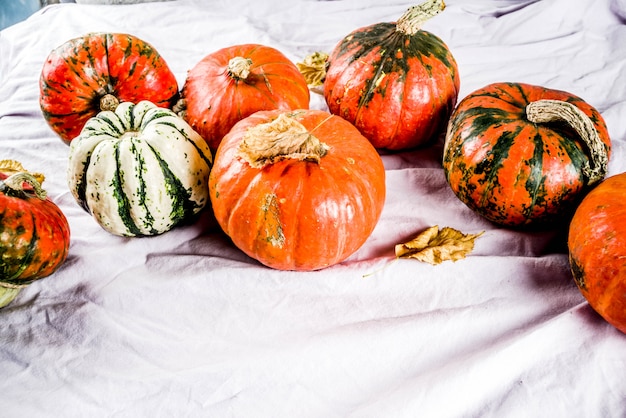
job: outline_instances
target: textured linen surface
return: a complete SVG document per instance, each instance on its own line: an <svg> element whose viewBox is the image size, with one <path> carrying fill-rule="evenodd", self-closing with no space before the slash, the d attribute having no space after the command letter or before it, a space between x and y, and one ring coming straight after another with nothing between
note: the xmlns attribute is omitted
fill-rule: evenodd
<svg viewBox="0 0 626 418"><path fill-rule="evenodd" d="M579 294L570 273L563 229L523 232L497 227L470 211L450 192L441 167L442 140L424 149L382 154L386 169L387 197L380 221L365 245L345 262L327 269L311 273L280 272L263 267L235 248L206 213L196 222L150 238L119 238L104 231L74 202L65 182L68 148L48 127L38 107L38 77L47 54L63 42L92 31L128 32L151 43L165 58L182 88L188 70L208 53L230 45L253 42L276 47L295 62L317 49L329 52L340 39L358 27L397 19L413 2L368 0L308 1L178 0L128 5L60 4L46 7L27 20L0 32L0 159L18 159L29 169L46 174L45 188L70 221L72 240L68 260L56 273L25 288L11 304L0 310L0 417L44 417L620 417L626 415L626 337L604 322ZM460 98L492 82L507 81L531 83L577 94L598 109L606 120L613 143L609 175L626 171L626 35L624 2L617 0L448 0L446 10L423 26L446 41L458 63L461 80ZM484 231L468 258L433 266L413 260L394 260L393 246L432 225L453 227L469 234ZM310 107L326 109L323 99L313 93Z"/></svg>

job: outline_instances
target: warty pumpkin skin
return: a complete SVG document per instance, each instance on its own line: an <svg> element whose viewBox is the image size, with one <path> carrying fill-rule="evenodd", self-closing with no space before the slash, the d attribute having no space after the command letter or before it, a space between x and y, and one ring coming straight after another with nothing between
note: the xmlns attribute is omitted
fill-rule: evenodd
<svg viewBox="0 0 626 418"><path fill-rule="evenodd" d="M37 280L51 275L63 264L67 257L70 243L70 229L66 218L58 206L49 199L37 179L27 172L19 172L8 175L0 170L0 307L7 305L16 296L20 289Z"/></svg>
<svg viewBox="0 0 626 418"><path fill-rule="evenodd" d="M447 182L458 198L474 211L494 223L508 227L544 226L549 222L571 216L576 205L593 184L603 179L606 174L611 144L606 124L598 111L579 97L567 92L521 83L502 83L488 85L471 93L461 101L451 116L444 146L443 166ZM569 123L558 119L562 117L575 118L575 125L581 132L575 131ZM593 147L585 144L581 133L593 139ZM555 121L537 120L546 117Z"/></svg>
<svg viewBox="0 0 626 418"><path fill-rule="evenodd" d="M373 146L348 122L339 117L320 110L300 110L292 112L260 111L238 122L224 138L218 149L209 181L210 196L215 216L220 226L238 248L263 264L275 269L307 271L321 269L342 262L362 246L374 229L381 214L385 198L385 173L381 158Z"/></svg>
<svg viewBox="0 0 626 418"><path fill-rule="evenodd" d="M114 110L119 101L136 103L145 99L164 109L173 106L178 99L178 85L175 77L162 56L148 43L130 34L116 33L91 33L68 41L51 51L43 66L40 77L40 106L44 117L53 130L67 143L71 142L80 132L86 122L103 110Z"/></svg>
<svg viewBox="0 0 626 418"><path fill-rule="evenodd" d="M626 173L621 173L607 178L587 194L577 208L569 226L568 245L570 265L574 279L580 291L592 308L608 322L622 332L626 334L626 201L624 197L626 190Z"/></svg>
<svg viewBox="0 0 626 418"><path fill-rule="evenodd" d="M444 9L443 1L431 0L412 8L396 22L383 22L357 29L342 39L329 55L324 83L324 96L330 112L340 116L354 124L377 149L400 150L421 146L432 142L444 129L457 100L460 84L457 64L447 45L437 36L420 28L421 24L427 19Z"/></svg>
<svg viewBox="0 0 626 418"><path fill-rule="evenodd" d="M106 230L115 235L128 236L149 236L163 233L202 210L208 202L208 177L212 162L212 155L205 141L181 118L170 109L160 108L147 101L142 101L137 104L126 102L120 104L115 111L104 111L88 121L79 136L74 139L70 145L67 179L69 188L76 201Z"/></svg>
<svg viewBox="0 0 626 418"><path fill-rule="evenodd" d="M306 81L294 63L278 50L268 46L256 44L244 44L230 46L210 53L189 70L181 94L181 115L207 142L214 153L223 137L235 123L257 111L277 109L281 110L304 109L309 107L310 95Z"/></svg>

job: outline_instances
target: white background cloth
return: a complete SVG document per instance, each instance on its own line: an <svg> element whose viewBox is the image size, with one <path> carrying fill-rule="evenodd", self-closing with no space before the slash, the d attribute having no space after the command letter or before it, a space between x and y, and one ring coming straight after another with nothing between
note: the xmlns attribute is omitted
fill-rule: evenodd
<svg viewBox="0 0 626 418"><path fill-rule="evenodd" d="M120 238L107 233L75 203L66 186L67 147L47 126L38 106L38 78L47 53L69 39L95 31L128 32L152 44L165 58L182 87L187 71L208 53L229 45L253 42L276 47L295 62L317 49L329 52L351 30L373 23L395 20L413 3L405 0L271 1L217 0L179 0L121 6L62 4L47 7L24 22L0 32L0 158L18 159L30 170L46 174L45 188L70 221L72 239L68 261L54 274L27 287L10 305L0 310L0 416L5 417L513 417L617 417L626 415L626 337L601 319L577 291L569 269L564 231L521 232L495 226L470 211L450 191L441 168L441 144L382 157L387 171L387 198L380 222L366 244L344 263L318 272L302 273L276 271L261 266L235 249L207 214L194 223L152 238ZM446 10L423 27L445 40L458 62L461 79L460 98L489 83L503 81L523 82L568 91L581 97L603 113L614 145L608 174L626 172L626 28L618 16L624 12L623 2L603 0L448 0ZM449 226L470 234L485 230L468 258L433 266L412 260L394 260L393 246L432 225ZM310 107L326 108L321 97L313 94Z"/></svg>

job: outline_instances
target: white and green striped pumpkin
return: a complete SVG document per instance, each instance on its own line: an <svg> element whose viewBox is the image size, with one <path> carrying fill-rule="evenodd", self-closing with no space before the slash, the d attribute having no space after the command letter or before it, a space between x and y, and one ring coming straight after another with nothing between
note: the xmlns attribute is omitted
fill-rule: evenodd
<svg viewBox="0 0 626 418"><path fill-rule="evenodd" d="M212 163L212 154L203 138L182 119L171 110L158 107L147 100L134 104L126 101L118 105L115 111L103 111L89 119L79 135L70 144L68 175L68 184L74 199L106 230L119 236L149 236L163 233L202 210L209 200L208 191L208 178Z"/></svg>

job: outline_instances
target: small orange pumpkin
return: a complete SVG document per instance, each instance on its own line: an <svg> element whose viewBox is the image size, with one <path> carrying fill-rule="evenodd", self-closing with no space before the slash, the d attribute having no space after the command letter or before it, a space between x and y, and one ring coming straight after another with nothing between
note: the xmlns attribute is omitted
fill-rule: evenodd
<svg viewBox="0 0 626 418"><path fill-rule="evenodd" d="M285 110L309 108L310 95L306 81L296 65L277 49L259 44L244 44L223 48L207 55L189 71L181 93L181 102L178 109L183 117L207 142L211 150L215 152L222 138L236 122L257 111L278 109Z"/></svg>

